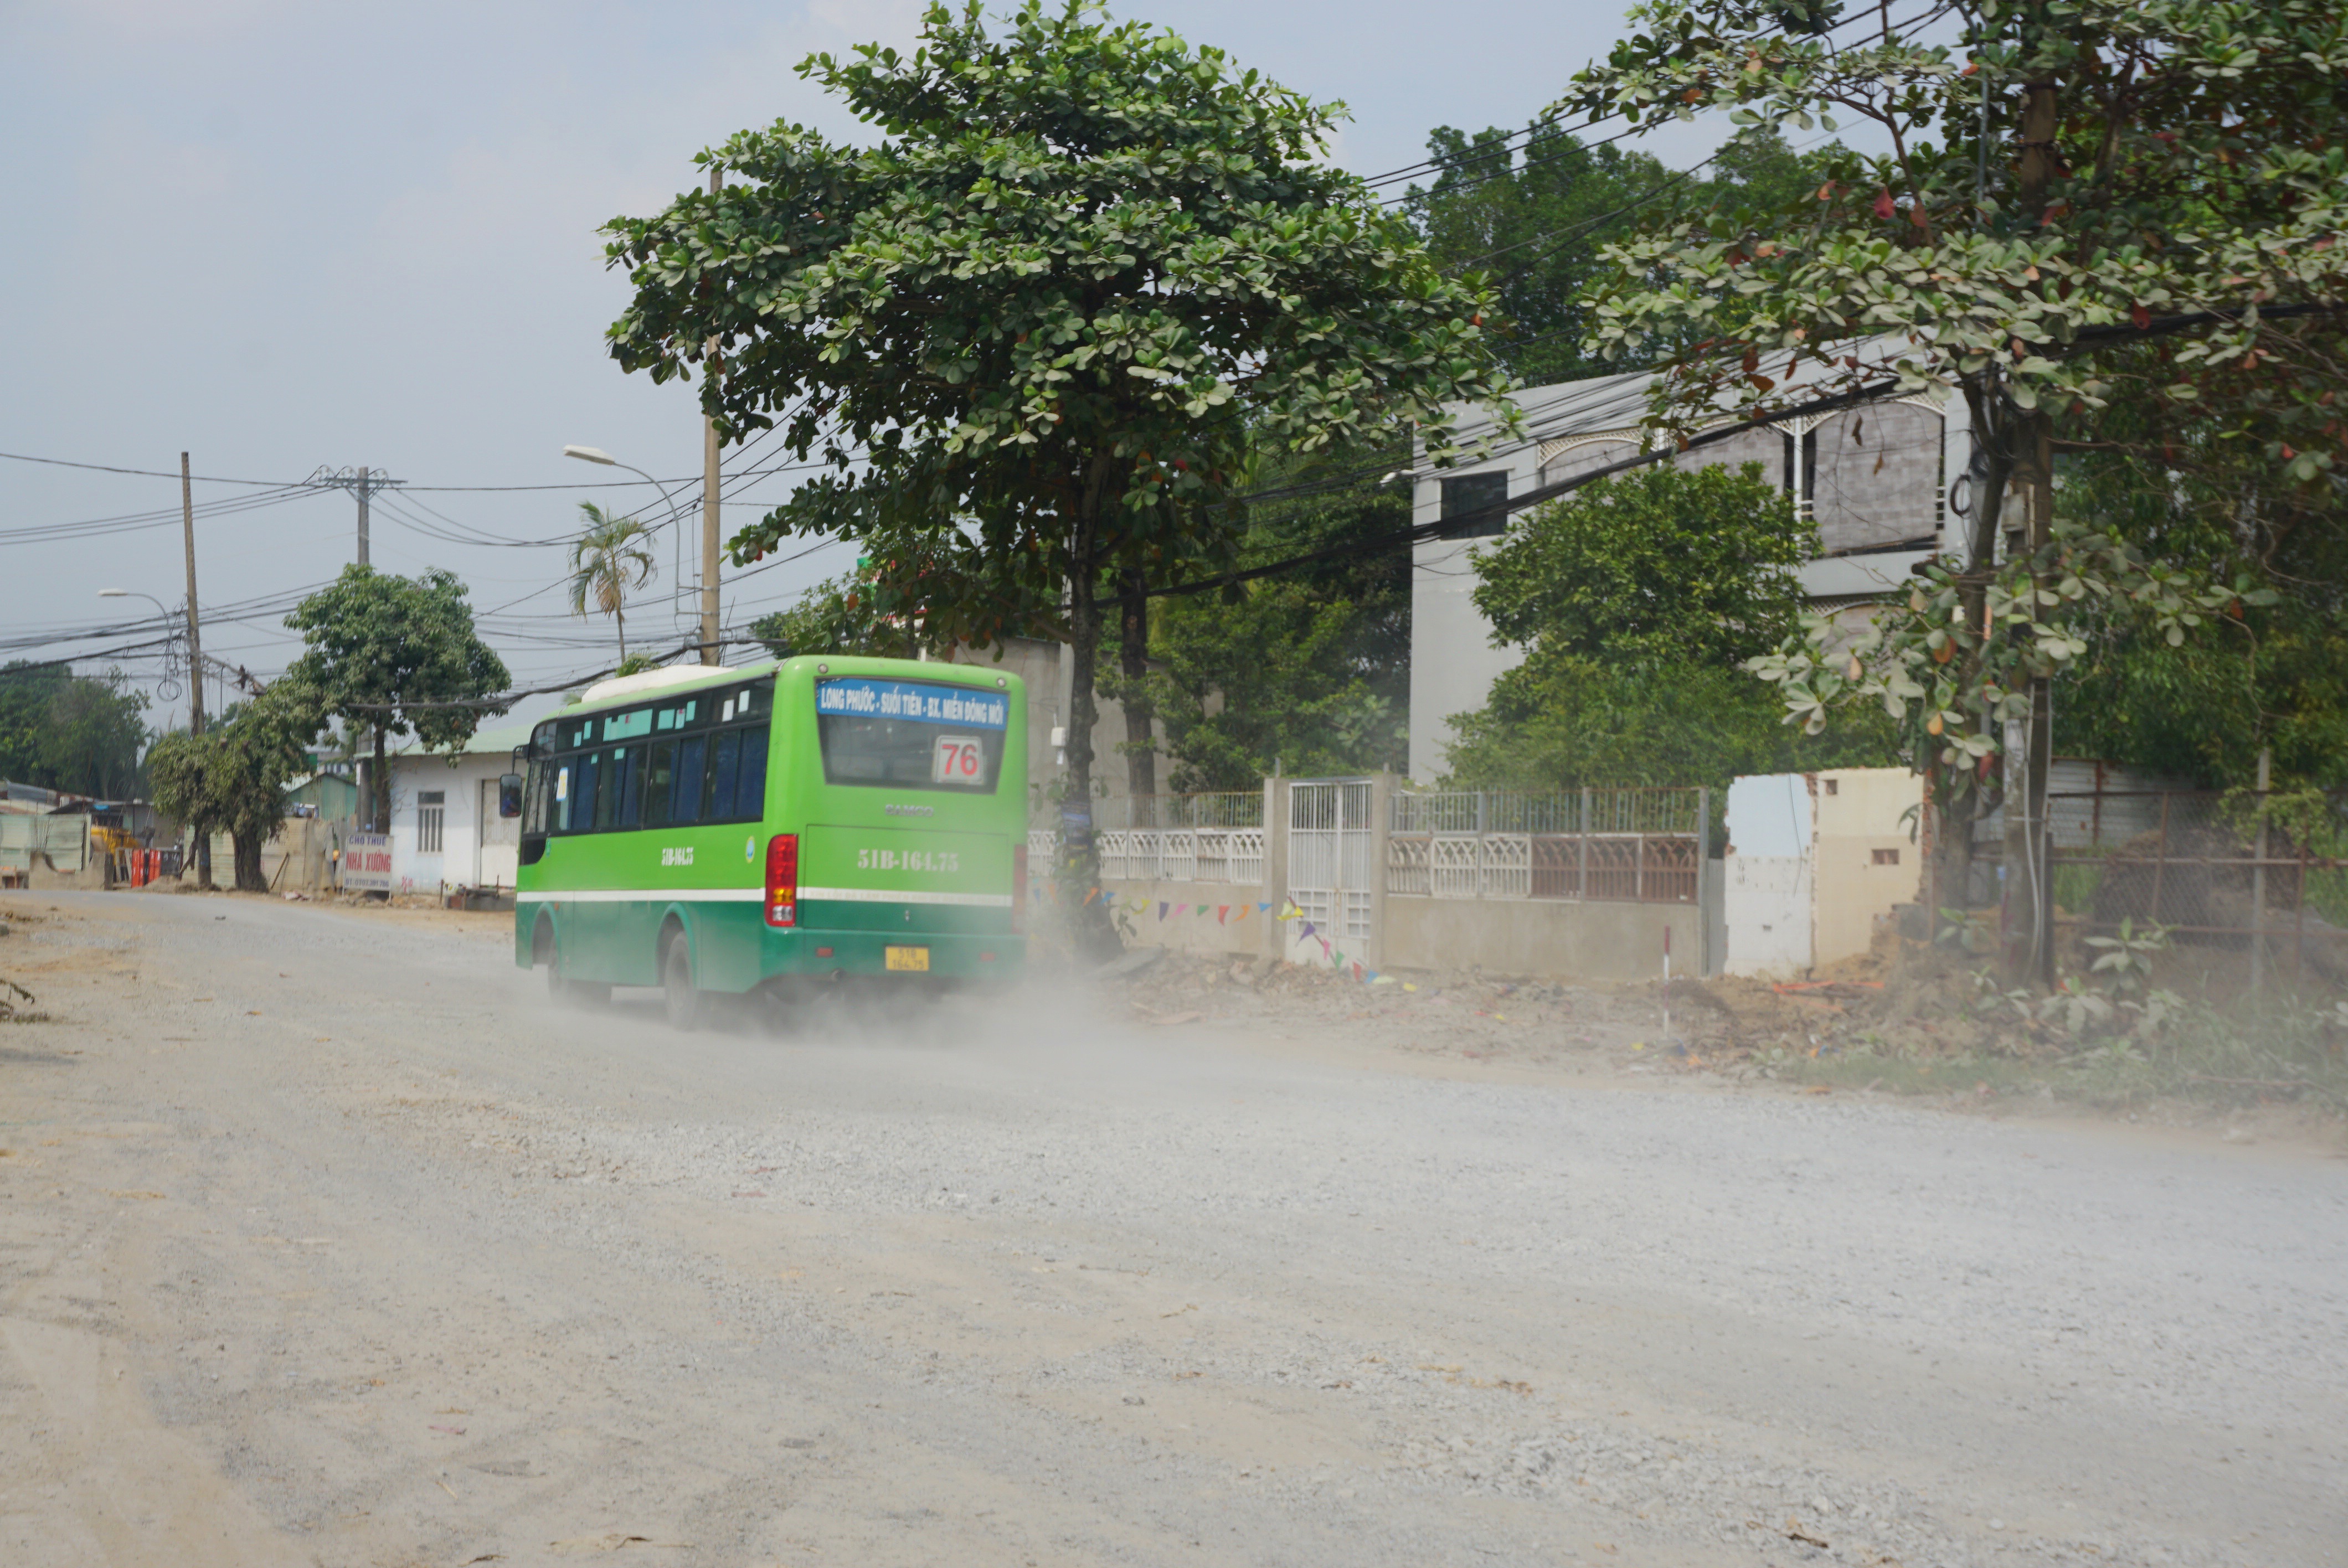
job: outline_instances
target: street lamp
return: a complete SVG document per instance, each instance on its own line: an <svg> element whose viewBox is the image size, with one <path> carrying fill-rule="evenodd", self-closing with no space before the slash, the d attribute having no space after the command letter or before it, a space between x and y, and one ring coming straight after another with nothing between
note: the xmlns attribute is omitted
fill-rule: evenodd
<svg viewBox="0 0 2348 1568"><path fill-rule="evenodd" d="M621 466L637 474L654 486L670 507L669 522L674 523L681 514L681 509L658 479L643 469L621 462L607 452L592 446L566 444L563 448L563 456L599 465ZM677 587L672 589L672 612L674 618L676 593L682 583L682 529L673 534L675 557L673 570Z"/></svg>
<svg viewBox="0 0 2348 1568"><path fill-rule="evenodd" d="M137 597L148 599L150 603L154 603L167 619L171 618L174 612L159 600L150 595L116 588L105 588L98 590L98 597L106 598Z"/></svg>
<svg viewBox="0 0 2348 1568"><path fill-rule="evenodd" d="M177 618L174 611L154 596L117 588L103 588L96 591L98 597L109 599L129 597L142 598L156 605L167 623ZM177 685L170 676L168 660L169 637L177 635L177 631L167 631L167 660L164 675L159 685L159 693L167 702L177 699ZM200 714L200 695L191 699L191 714ZM191 682L201 681L201 670L191 670ZM200 725L200 718L191 719L191 725Z"/></svg>

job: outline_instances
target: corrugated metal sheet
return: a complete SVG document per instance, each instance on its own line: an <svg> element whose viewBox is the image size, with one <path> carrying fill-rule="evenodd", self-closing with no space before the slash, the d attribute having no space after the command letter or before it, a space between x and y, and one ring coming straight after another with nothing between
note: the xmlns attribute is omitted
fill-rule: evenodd
<svg viewBox="0 0 2348 1568"><path fill-rule="evenodd" d="M88 854L90 818L86 815L46 815L0 814L0 866L14 871L28 870L33 854L45 854L52 866L60 872L77 872L86 866Z"/></svg>

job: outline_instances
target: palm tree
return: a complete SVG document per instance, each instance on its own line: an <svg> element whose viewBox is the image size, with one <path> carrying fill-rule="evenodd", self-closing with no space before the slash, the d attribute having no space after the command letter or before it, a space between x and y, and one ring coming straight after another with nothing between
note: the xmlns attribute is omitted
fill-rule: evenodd
<svg viewBox="0 0 2348 1568"><path fill-rule="evenodd" d="M581 538L572 545L570 557L570 596L572 613L587 615L591 595L596 609L615 618L622 661L626 660L623 606L625 591L632 586L642 587L654 574L655 561L643 544L650 531L637 519L607 512L592 502L581 502L580 507L585 525Z"/></svg>

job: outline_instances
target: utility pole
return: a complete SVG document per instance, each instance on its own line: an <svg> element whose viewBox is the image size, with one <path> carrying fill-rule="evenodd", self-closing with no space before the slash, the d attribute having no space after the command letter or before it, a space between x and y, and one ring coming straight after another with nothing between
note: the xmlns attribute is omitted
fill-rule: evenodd
<svg viewBox="0 0 2348 1568"><path fill-rule="evenodd" d="M703 562L700 623L701 663L710 666L720 664L719 629L719 579L720 531L719 518L720 439L714 417L705 413L705 448L703 514ZM711 339L705 392L714 391L723 364ZM709 177L709 192L714 199L721 192L721 173L714 167Z"/></svg>
<svg viewBox="0 0 2348 1568"><path fill-rule="evenodd" d="M181 456L184 551L187 583L187 630L189 642L190 697L190 732L192 738L203 733L203 665L201 649L190 455L184 451ZM195 848L198 886L211 887L211 835L208 831L198 834Z"/></svg>
<svg viewBox="0 0 2348 1568"><path fill-rule="evenodd" d="M339 472L321 466L304 483L320 487L343 488L355 496L357 508L355 561L362 566L369 565L369 497L374 491L400 487L406 482L388 477L386 470L361 466Z"/></svg>

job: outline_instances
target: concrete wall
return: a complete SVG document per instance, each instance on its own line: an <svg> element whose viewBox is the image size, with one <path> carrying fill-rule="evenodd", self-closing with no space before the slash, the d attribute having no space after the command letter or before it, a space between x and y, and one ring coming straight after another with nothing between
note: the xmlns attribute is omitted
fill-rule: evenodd
<svg viewBox="0 0 2348 1568"><path fill-rule="evenodd" d="M1724 861L1725 925L1728 932L1725 972L1735 976L1777 979L1799 979L1811 969L1813 904L1810 862L1807 856L1733 856Z"/></svg>
<svg viewBox="0 0 2348 1568"><path fill-rule="evenodd" d="M1665 932L1669 930L1674 973L1692 973L1700 962L1703 915L1699 905L1502 899L1450 899L1393 895L1385 898L1385 968L1434 970L1478 968L1487 974L1606 982L1661 979Z"/></svg>
<svg viewBox="0 0 2348 1568"><path fill-rule="evenodd" d="M1106 883L1105 888L1128 910L1137 899L1148 904L1145 910L1127 914L1136 945L1162 946L1173 951L1253 958L1278 950L1277 904L1269 911L1257 911L1256 904L1269 901L1262 888L1213 883L1131 881ZM1231 917L1219 921L1218 910L1229 906ZM1163 920L1157 912L1160 902L1169 906ZM1197 913L1200 905L1207 906L1205 914Z"/></svg>
<svg viewBox="0 0 2348 1568"><path fill-rule="evenodd" d="M1725 862L1725 973L1765 979L1794 979L1869 950L1878 927L1897 905L1918 899L1926 856L1907 814L1921 801L1921 779L1905 769L1887 768L1742 777L1733 782L1728 799L1729 849Z"/></svg>
<svg viewBox="0 0 2348 1568"><path fill-rule="evenodd" d="M1915 819L1902 819L1922 801L1922 778L1904 769L1852 769L1818 773L1813 856L1814 925L1813 963L1823 966L1869 951L1878 927L1896 905L1916 901L1921 883L1923 854L1913 837Z"/></svg>

